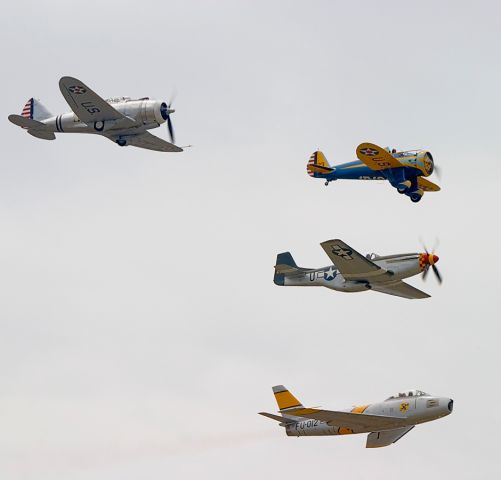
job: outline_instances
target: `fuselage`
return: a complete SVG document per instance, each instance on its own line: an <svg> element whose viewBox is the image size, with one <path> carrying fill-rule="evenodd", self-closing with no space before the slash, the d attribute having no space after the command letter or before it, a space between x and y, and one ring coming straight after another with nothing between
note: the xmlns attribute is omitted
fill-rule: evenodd
<svg viewBox="0 0 501 480"><path fill-rule="evenodd" d="M424 393L419 395L391 397L383 402L354 407L350 409L340 410L346 412L394 417L405 420L402 426L411 426L435 420L448 415L452 412L453 407L453 403L452 399L445 397L436 397ZM289 424L285 426L287 436L313 436L340 435L364 433L370 433L373 429L351 427L351 428L341 425L332 425L322 421L298 417L288 416L292 419L297 420L297 423Z"/></svg>
<svg viewBox="0 0 501 480"><path fill-rule="evenodd" d="M292 286L321 286L338 291L349 292L357 292L364 291L371 288L371 284L379 284L390 283L410 277L420 273L426 268L426 254L412 253L375 257L370 260L390 274L380 275L376 277L358 280L346 280L334 265L317 269L303 269L291 275L283 275L283 282L279 285Z"/></svg>
<svg viewBox="0 0 501 480"><path fill-rule="evenodd" d="M100 121L89 124L83 122L72 112L57 115L42 121L53 133L77 133L98 134L108 136L114 136L124 134L139 134L150 129L156 128L166 121L163 117L161 113L162 102L146 98L137 100L133 100L124 97L107 101L115 109L127 117L128 122L126 126L121 120L110 120Z"/></svg>

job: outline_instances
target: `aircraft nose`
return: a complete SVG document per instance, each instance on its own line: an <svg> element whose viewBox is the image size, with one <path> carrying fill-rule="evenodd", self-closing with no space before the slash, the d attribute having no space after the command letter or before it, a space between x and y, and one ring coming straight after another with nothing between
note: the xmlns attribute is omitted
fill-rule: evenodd
<svg viewBox="0 0 501 480"><path fill-rule="evenodd" d="M432 255L432 261L433 263L431 264L434 264L438 262L439 258L437 255Z"/></svg>
<svg viewBox="0 0 501 480"><path fill-rule="evenodd" d="M448 408L449 412L452 412L453 410L453 403L454 403L452 399L451 398L448 404Z"/></svg>

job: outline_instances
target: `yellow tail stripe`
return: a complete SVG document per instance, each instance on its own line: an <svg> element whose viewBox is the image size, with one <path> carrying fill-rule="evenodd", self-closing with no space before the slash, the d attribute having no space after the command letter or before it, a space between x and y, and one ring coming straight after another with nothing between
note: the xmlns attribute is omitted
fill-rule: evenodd
<svg viewBox="0 0 501 480"><path fill-rule="evenodd" d="M277 403L280 410L281 410L293 407L300 407L302 406L300 402L288 391L281 391L283 392L278 392L274 394Z"/></svg>

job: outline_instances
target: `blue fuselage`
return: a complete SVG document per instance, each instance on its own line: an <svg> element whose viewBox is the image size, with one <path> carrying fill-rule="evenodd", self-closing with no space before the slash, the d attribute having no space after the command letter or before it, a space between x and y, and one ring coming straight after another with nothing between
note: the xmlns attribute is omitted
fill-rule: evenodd
<svg viewBox="0 0 501 480"><path fill-rule="evenodd" d="M338 179L372 180L387 180L382 171L378 171L372 170L359 160L351 162L338 165L334 167L334 171L326 175L325 178L330 181Z"/></svg>

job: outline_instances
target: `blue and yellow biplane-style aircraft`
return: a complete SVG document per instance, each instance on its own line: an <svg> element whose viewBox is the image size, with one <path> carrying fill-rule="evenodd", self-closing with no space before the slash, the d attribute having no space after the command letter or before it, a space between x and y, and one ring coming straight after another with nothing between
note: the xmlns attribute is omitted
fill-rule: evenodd
<svg viewBox="0 0 501 480"><path fill-rule="evenodd" d="M430 176L435 168L434 161L431 153L425 150L414 150L398 152L394 149L383 148L371 143L362 143L357 147L356 154L359 160L331 167L322 151L315 151L311 156L307 165L307 173L314 178L324 178L326 187L331 181L342 179L367 180L388 180L392 186L396 188L399 193L407 195L414 202L419 202L425 192L432 192L441 190L439 186L424 178Z"/></svg>

